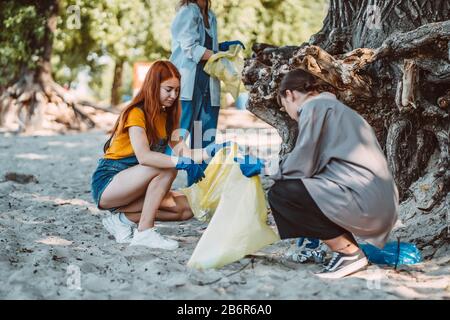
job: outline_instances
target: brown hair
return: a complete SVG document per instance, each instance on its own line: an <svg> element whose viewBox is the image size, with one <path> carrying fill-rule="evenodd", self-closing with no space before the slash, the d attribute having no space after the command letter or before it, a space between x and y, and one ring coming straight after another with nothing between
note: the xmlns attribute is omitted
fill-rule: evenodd
<svg viewBox="0 0 450 320"><path fill-rule="evenodd" d="M198 4L198 0L180 0L178 7L180 8L183 6L187 5L191 3L199 5ZM208 12L211 7L211 0L207 0L206 3L206 5L205 12L203 12L206 16L207 17L208 17ZM209 19L207 18L207 21L205 21L207 27L209 28Z"/></svg>
<svg viewBox="0 0 450 320"><path fill-rule="evenodd" d="M278 91L277 99L277 103L281 106L281 97L286 98L286 91L288 90L292 91L296 90L302 93L312 92L314 91L319 93L327 91L335 94L336 92L335 88L329 84L320 79L308 72L301 69L296 69L288 72L283 78L280 84Z"/></svg>
<svg viewBox="0 0 450 320"><path fill-rule="evenodd" d="M160 60L153 63L146 75L145 79L141 88L138 93L120 114L118 119L115 124L110 137L104 146L104 153L109 147L112 139L116 132L123 133L126 120L131 110L136 107L141 107L144 112L145 117L147 137L150 145L157 143L159 138L155 129L155 122L161 110L160 101L160 87L161 83L172 78L176 78L180 80L181 76L177 68L169 61L164 61ZM170 138L174 130L178 129L180 116L180 97L178 96L172 107L166 108L167 116L166 128L167 136Z"/></svg>

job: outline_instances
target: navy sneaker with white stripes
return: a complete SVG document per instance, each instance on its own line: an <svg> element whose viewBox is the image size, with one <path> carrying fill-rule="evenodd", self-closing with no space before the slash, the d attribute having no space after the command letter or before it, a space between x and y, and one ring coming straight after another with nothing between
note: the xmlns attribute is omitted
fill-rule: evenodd
<svg viewBox="0 0 450 320"><path fill-rule="evenodd" d="M315 274L321 278L334 279L338 279L363 270L367 267L368 261L365 255L361 249L357 249L359 250L352 254L346 254L337 252L333 252L332 258L322 272Z"/></svg>

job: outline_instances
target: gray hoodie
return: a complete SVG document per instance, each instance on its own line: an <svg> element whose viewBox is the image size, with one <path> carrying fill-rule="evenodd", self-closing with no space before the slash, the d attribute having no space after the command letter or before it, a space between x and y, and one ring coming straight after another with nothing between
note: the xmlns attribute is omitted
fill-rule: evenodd
<svg viewBox="0 0 450 320"><path fill-rule="evenodd" d="M292 179L301 179L318 206L327 217L334 222L363 240L380 247L384 245L397 219L398 203L398 192L386 160L372 128L359 114L342 103L332 93L322 93L303 104L298 110L299 120L299 134L294 149L279 163L279 171L270 177L275 180Z"/></svg>

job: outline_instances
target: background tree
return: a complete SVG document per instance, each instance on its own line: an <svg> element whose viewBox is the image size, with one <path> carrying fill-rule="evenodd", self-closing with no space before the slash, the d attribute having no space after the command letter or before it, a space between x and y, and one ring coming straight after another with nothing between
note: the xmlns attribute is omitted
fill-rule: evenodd
<svg viewBox="0 0 450 320"><path fill-rule="evenodd" d="M71 0L66 3L66 8L77 3L82 7L83 26L87 20L89 27L79 31L81 35L86 35L88 31L96 43L87 54L76 50L59 50L60 46L56 45L55 50L58 55L65 55L59 61L84 59L89 65L89 73L92 77L91 86L98 90L97 86L103 81L112 86L111 97L116 96L112 104L116 104L121 93L131 93L132 64L137 60L152 61L156 59L169 59L171 47L171 24L180 0L152 0L123 3L111 1L105 2L89 2L85 5L79 1ZM213 8L218 17L219 31L220 40L239 39L248 44L247 54L251 54L251 44L257 41L269 42L279 44L306 40L313 32L320 29L322 17L326 15L323 9L325 0L311 2L300 0L294 0L284 1L282 6L275 7L264 5L259 1L244 0L240 1L218 0L213 2ZM73 46L72 41L78 37L66 32L64 23L58 30L56 40L58 45L60 39L68 42L71 49ZM112 57L115 71L108 70L98 63L98 57ZM113 18L119 6L124 6L129 9L121 8L121 24L117 18ZM138 28L134 27L130 29L129 19L136 22ZM115 63L118 56L123 63ZM58 70L68 70L59 65ZM71 66L76 76L78 70ZM60 21L66 21L67 17L62 17ZM122 79L122 86L116 85ZM109 79L117 79L112 84ZM90 42L88 38L83 46ZM126 51L126 55L117 53ZM122 70L122 77L117 73ZM60 80L65 80L64 73ZM133 43L132 47L126 43ZM122 68L115 67L122 64ZM112 31L117 36L111 35ZM83 48L77 43L78 48ZM84 17L86 11L88 17ZM109 38L104 34L110 34ZM106 79L102 79L107 73Z"/></svg>
<svg viewBox="0 0 450 320"><path fill-rule="evenodd" d="M124 62L131 63L140 58L144 58L148 59L151 53L158 53L162 56L169 56L169 51L165 50L156 40L152 31L153 19L150 8L154 1L142 1L138 0L128 1L114 0L116 1L105 1L96 7L92 12L93 17L92 22L94 23L92 28L95 32L94 37L103 53L113 59L115 64L114 74L111 95L111 104L116 105L120 102Z"/></svg>
<svg viewBox="0 0 450 320"><path fill-rule="evenodd" d="M96 73L101 71L97 58L100 54L96 40L93 35L92 24L91 20L94 18L90 12L95 9L96 2L85 0L59 0L60 8L58 18L57 27L54 34L52 62L52 69L54 78L60 83L64 83L71 87L73 82L76 81L78 74L85 69L91 70Z"/></svg>
<svg viewBox="0 0 450 320"><path fill-rule="evenodd" d="M325 8L326 0L309 1L301 0L287 0L283 1L269 0L262 0L258 1L250 0L222 0L218 1L213 1L213 8L218 17L219 31L219 37L221 41L233 39L239 39L248 45L247 53L251 54L251 44L259 42L275 45L281 45L289 43L299 43L308 39L313 33L319 31L322 25L321 23L326 13Z"/></svg>
<svg viewBox="0 0 450 320"><path fill-rule="evenodd" d="M243 76L244 83L250 88L249 110L262 119L277 128L283 140L281 157L292 149L297 135L297 125L282 112L275 99L278 86L284 74L291 69L300 68L308 71L337 89L339 98L362 115L372 125L385 152L403 201L401 213L409 218L416 216L410 223L417 223L418 219L427 214L427 225L434 225L423 233L416 226L402 234L422 244L445 240L448 235L448 223L446 217L450 201L448 193L450 186L449 155L449 123L450 75L449 51L450 31L450 5L449 1L409 0L394 1L390 0L373 1L369 0L332 0L321 30L302 45L278 47L266 44L253 45L254 57L247 60ZM416 185L418 180L428 183ZM422 193L417 189L425 186Z"/></svg>
<svg viewBox="0 0 450 320"><path fill-rule="evenodd" d="M90 109L83 106L87 101L76 101L59 83L71 89L88 84L95 94L94 98L107 98L113 104L118 104L123 94L131 95L132 64L137 61L150 61L163 58L169 59L171 46L171 26L179 0L132 0L128 1L108 0L46 0L37 2L28 0L1 1L0 23L2 31L0 35L0 126L19 131L31 131L41 128L48 128L57 130L89 128L95 124L89 119ZM220 40L240 39L248 46L247 54L251 54L251 44L256 41L278 44L303 42L312 33L320 29L320 20L324 17L323 6L324 0L314 2L303 0L270 1L266 0L215 0L212 6L218 17ZM81 73L90 77L78 78Z"/></svg>
<svg viewBox="0 0 450 320"><path fill-rule="evenodd" d="M72 79L78 75L79 66L88 67L88 72L92 77L94 83L101 79L100 75L104 72L104 63L100 63L101 57L108 57L114 65L111 87L111 104L116 105L120 103L123 92L122 84L124 76L123 72L126 63L130 65L137 60L150 60L170 55L168 49L161 46L159 42L155 40L153 26L154 17L152 7L155 1L143 1L139 0L127 1L86 1L82 3L78 0L67 0L63 6L68 9L63 10L56 39L55 48L56 54L60 57L57 61L59 70L73 70ZM70 7L79 8L82 19L81 28L74 30L69 30L65 24L73 13ZM64 73L59 77L64 80Z"/></svg>
<svg viewBox="0 0 450 320"><path fill-rule="evenodd" d="M4 87L0 100L0 125L16 131L34 130L44 128L62 129L63 128L80 129L93 126L94 124L62 87L53 81L51 61L54 35L56 28L59 11L59 2L55 0L31 1L21 0L19 1L3 1L0 5L0 20L2 32L0 36L1 82Z"/></svg>

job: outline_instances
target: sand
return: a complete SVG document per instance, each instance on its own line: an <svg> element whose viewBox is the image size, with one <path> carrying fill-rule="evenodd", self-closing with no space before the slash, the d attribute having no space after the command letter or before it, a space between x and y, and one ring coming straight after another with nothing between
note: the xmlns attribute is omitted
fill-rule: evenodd
<svg viewBox="0 0 450 320"><path fill-rule="evenodd" d="M285 261L283 256L293 241L282 241L266 248L253 257L248 257L217 270L198 271L187 268L186 264L206 225L194 220L172 223L157 223L162 233L180 241L180 248L171 252L130 247L115 243L102 227L101 220L107 213L96 208L90 197L90 177L101 154L101 147L107 136L102 132L91 132L80 134L36 137L24 136L0 135L0 299L7 299L450 299L450 251L448 246L441 246L432 259L411 267L402 267L398 270L370 266L367 270L341 280L321 280L311 274L320 270L320 266L312 264L306 265ZM22 183L2 180L7 172L32 175L36 178ZM174 188L183 186L185 177L181 175L174 184Z"/></svg>

